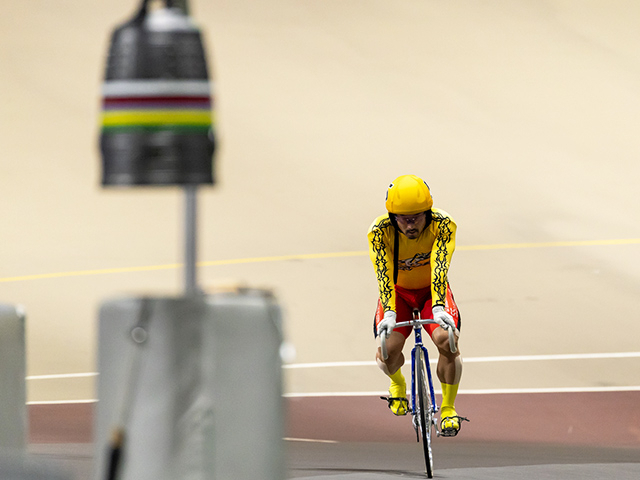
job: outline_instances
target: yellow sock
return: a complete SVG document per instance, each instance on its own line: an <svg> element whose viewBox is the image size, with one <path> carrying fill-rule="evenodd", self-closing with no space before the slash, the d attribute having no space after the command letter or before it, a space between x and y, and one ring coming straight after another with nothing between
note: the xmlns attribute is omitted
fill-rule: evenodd
<svg viewBox="0 0 640 480"><path fill-rule="evenodd" d="M450 384L441 383L442 393L442 400L441 413L442 417L451 416L456 415L455 407L454 405L458 390L459 384L452 385Z"/></svg>
<svg viewBox="0 0 640 480"><path fill-rule="evenodd" d="M394 373L389 376L392 381L393 382L397 384L404 385L406 385L405 379L402 373L400 368Z"/></svg>
<svg viewBox="0 0 640 480"><path fill-rule="evenodd" d="M389 389L390 397L395 398L406 399L406 382L400 368L393 374L389 375L391 380L391 384ZM390 408L395 415L406 415L408 412L407 400L395 400L390 403Z"/></svg>

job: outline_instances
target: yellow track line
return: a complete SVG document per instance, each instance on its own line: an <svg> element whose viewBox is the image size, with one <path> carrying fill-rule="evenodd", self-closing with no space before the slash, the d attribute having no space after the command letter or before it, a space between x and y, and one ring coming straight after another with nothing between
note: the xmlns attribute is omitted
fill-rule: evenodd
<svg viewBox="0 0 640 480"><path fill-rule="evenodd" d="M463 251L498 250L561 247L598 246L604 246L640 244L640 238L634 239L625 239L582 241L504 244L464 246L457 246L456 250ZM108 274L127 273L176 269L183 267L183 263L162 265L118 268L91 270L50 273L0 278L0 283L81 276L87 276ZM263 257L197 262L198 267L203 267L255 263L300 260L308 260L345 257L368 256L368 251L355 251L351 252L340 252Z"/></svg>
<svg viewBox="0 0 640 480"><path fill-rule="evenodd" d="M198 262L198 266L214 266L235 264L269 262L279 261L302 260L317 259L330 258L347 257L368 255L367 251L356 251L352 252L339 252L327 253L309 254L291 255L268 257L259 257L242 259L222 260L218 261Z"/></svg>
<svg viewBox="0 0 640 480"><path fill-rule="evenodd" d="M123 273L172 269L176 269L182 267L182 264L170 264L168 265L164 265L137 267L131 267L93 270L75 271L52 273L0 278L0 283L4 283L21 281L45 279L68 277Z"/></svg>

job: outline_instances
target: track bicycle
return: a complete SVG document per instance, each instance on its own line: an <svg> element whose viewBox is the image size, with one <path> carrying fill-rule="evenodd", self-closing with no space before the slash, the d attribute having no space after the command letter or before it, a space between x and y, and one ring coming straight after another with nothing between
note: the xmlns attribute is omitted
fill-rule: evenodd
<svg viewBox="0 0 640 480"><path fill-rule="evenodd" d="M436 420L436 415L439 409L436 403L428 352L422 341L422 326L426 324L436 324L435 319L421 319L419 309L413 309L413 320L397 323L396 328L406 326L413 326L415 344L411 352L411 407L410 411L418 443L422 439L427 478L433 478L433 454L431 444L433 430L436 434L440 437L440 430ZM449 343L452 354L457 351L453 328L448 328ZM384 359L388 358L385 332L381 332L380 336L381 342L381 352Z"/></svg>

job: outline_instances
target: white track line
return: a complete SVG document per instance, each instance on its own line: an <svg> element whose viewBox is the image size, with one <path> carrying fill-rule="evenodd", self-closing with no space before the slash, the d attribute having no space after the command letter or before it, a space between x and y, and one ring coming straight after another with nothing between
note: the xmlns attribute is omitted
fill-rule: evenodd
<svg viewBox="0 0 640 480"><path fill-rule="evenodd" d="M307 439L295 438L286 437L282 439L286 441L299 442L303 442L320 443L335 444L339 442L332 440Z"/></svg>
<svg viewBox="0 0 640 480"><path fill-rule="evenodd" d="M640 358L640 352L615 352L611 353L560 354L542 355L502 356L484 357L464 357L464 363L479 363L502 362L527 361L571 360L602 359ZM336 368L343 367L377 366L375 361L345 361L343 362L322 362L295 364L286 364L281 368L288 369ZM98 372L86 372L82 373L37 375L26 376L26 380L41 380L92 377L98 376ZM438 360L430 359L433 364Z"/></svg>
<svg viewBox="0 0 640 480"><path fill-rule="evenodd" d="M612 392L633 392L640 391L640 385L638 386L618 386L596 387L561 387L539 388L490 389L461 389L458 393L462 395L478 395L501 394L521 394L544 393L589 393ZM287 398L337 397L370 396L388 396L388 391L377 391L373 392L325 392L293 393L282 395ZM436 395L441 393L440 389L435 389Z"/></svg>
<svg viewBox="0 0 640 480"><path fill-rule="evenodd" d="M515 361L538 361L561 360L609 359L632 358L640 358L640 352L615 352L611 353L601 353L567 354L533 355L511 356L475 357L463 358L464 363L514 362ZM284 365L283 368L288 369L330 368L343 367L376 366L376 362L372 361L351 361L347 362L322 362ZM437 360L431 359L431 363L435 363ZM409 360L405 363L408 364Z"/></svg>
<svg viewBox="0 0 640 480"><path fill-rule="evenodd" d="M96 372L87 372L85 373L59 374L39 375L26 376L26 380L40 380L56 379L77 378L95 377L99 374Z"/></svg>
<svg viewBox="0 0 640 480"><path fill-rule="evenodd" d="M640 352L615 352L611 353L569 354L535 355L509 356L477 357L464 358L464 363L479 363L529 361L608 359L640 358ZM640 391L640 386L609 386L607 387L576 387L505 389L494 389L460 390L459 394L510 394L533 393L563 393ZM376 366L375 361L351 361L349 362L323 362L283 365L283 369L301 369ZM308 397L357 396L376 396L385 395L389 392L381 391L377 392L324 392L302 393L288 393L283 396L291 398ZM98 372L87 372L85 373L41 375L26 376L26 380L43 380L96 377ZM26 403L30 405L46 405L88 403L96 403L97 399L83 399L79 400L37 401ZM432 358L431 362L436 363ZM437 389L435 393L440 393Z"/></svg>
<svg viewBox="0 0 640 480"><path fill-rule="evenodd" d="M28 405L56 405L79 404L91 404L99 402L97 399L79 399L77 400L65 400L43 401L32 401L25 403Z"/></svg>

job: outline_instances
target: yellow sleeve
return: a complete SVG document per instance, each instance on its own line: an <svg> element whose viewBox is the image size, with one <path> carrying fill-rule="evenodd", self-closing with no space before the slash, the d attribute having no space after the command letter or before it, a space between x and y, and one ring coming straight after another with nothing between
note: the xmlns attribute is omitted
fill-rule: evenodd
<svg viewBox="0 0 640 480"><path fill-rule="evenodd" d="M432 266L431 271L431 282L432 306L440 305L444 307L448 285L448 280L447 275L453 253L455 249L455 236L457 227L456 224L450 216L444 212L434 209L432 213L433 217L433 227L435 227L435 240L432 248L431 257Z"/></svg>
<svg viewBox="0 0 640 480"><path fill-rule="evenodd" d="M378 284L379 292L379 297L384 311L395 310L395 289L393 283L393 246L392 246L394 230L387 215L384 215L377 218L371 226L368 233L369 251L370 258L373 264Z"/></svg>

